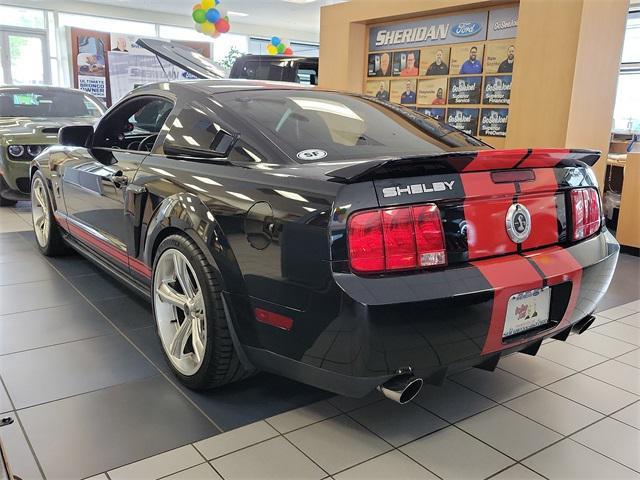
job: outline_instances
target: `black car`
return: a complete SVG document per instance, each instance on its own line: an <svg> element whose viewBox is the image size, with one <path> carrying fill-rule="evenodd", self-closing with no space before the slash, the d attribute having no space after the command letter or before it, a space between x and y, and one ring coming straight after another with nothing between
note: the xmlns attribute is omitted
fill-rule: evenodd
<svg viewBox="0 0 640 480"><path fill-rule="evenodd" d="M247 54L237 58L229 74L229 78L238 78L254 80L263 80L292 82L307 85L317 85L318 81L318 57L291 56L277 55L251 55Z"/></svg>
<svg viewBox="0 0 640 480"><path fill-rule="evenodd" d="M70 245L151 301L163 350L175 374L189 387L202 390L236 381L258 370L273 372L344 395L362 396L378 387L396 401L406 402L416 394L424 381L439 384L450 371L471 366L493 370L502 354L519 351L535 355L544 338L566 339L570 332L583 332L593 321L592 313L607 289L616 264L619 246L603 224L598 190L590 166L600 157L596 151L555 149L494 150L478 140L418 112L373 98L272 82L198 80L150 85L135 90L110 109L96 126L69 126L59 132L59 143L36 158L31 166L33 213L37 241L44 255L60 254Z"/></svg>

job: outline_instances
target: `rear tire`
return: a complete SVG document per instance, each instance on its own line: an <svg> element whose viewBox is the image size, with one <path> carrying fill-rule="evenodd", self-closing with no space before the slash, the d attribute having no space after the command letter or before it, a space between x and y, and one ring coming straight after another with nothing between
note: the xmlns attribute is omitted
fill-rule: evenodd
<svg viewBox="0 0 640 480"><path fill-rule="evenodd" d="M68 252L68 248L62 236L60 228L54 218L48 191L44 177L41 172L36 171L32 179L31 190L32 213L33 227L39 249L45 256L56 256L64 254Z"/></svg>
<svg viewBox="0 0 640 480"><path fill-rule="evenodd" d="M235 350L228 326L221 294L222 290L212 266L195 242L186 236L176 234L168 237L159 245L154 263L152 286L152 306L158 334L165 357L174 373L184 385L195 390L206 390L241 380L252 374L244 368Z"/></svg>

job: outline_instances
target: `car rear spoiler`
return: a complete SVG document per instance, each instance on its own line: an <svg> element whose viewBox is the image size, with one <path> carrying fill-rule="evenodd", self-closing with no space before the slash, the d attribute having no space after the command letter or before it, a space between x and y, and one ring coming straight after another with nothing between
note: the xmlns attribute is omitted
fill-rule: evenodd
<svg viewBox="0 0 640 480"><path fill-rule="evenodd" d="M406 157L389 158L371 161L356 162L348 166L329 171L325 174L341 182L350 183L386 178L395 178L440 173L455 173L512 169L519 168L540 168L593 166L600 157L601 152L594 150L562 149L512 149L508 150L487 150L460 152L452 152Z"/></svg>

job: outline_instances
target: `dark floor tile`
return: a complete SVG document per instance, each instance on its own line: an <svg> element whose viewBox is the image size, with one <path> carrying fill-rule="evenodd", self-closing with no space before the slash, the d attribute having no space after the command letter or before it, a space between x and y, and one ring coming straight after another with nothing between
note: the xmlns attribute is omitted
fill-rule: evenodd
<svg viewBox="0 0 640 480"><path fill-rule="evenodd" d="M204 393L196 392L180 385L181 389L211 418L224 430L227 431L293 409L310 404L331 396L327 392L278 376L265 373L261 373L246 380ZM165 359L154 327L127 332L127 334L137 346L147 354L152 361L178 384L178 380L173 374Z"/></svg>
<svg viewBox="0 0 640 480"><path fill-rule="evenodd" d="M151 305L148 301L132 293L127 296L115 299L99 301L94 302L94 305L116 325L120 330L128 330L152 326L155 326Z"/></svg>
<svg viewBox="0 0 640 480"><path fill-rule="evenodd" d="M105 273L101 273L79 276L69 277L69 281L85 296L92 302L120 297L134 294L125 285Z"/></svg>
<svg viewBox="0 0 640 480"><path fill-rule="evenodd" d="M220 432L172 386L161 376L117 386L20 411L19 415L47 478L54 479L83 478L215 435Z"/></svg>
<svg viewBox="0 0 640 480"><path fill-rule="evenodd" d="M82 297L73 289L69 285L63 278L55 280L49 280L16 285L0 286L0 315L22 312L83 302Z"/></svg>
<svg viewBox="0 0 640 480"><path fill-rule="evenodd" d="M115 333L114 329L100 313L85 300L80 303L45 309L0 316L0 355L72 341L85 339L102 335Z"/></svg>
<svg viewBox="0 0 640 480"><path fill-rule="evenodd" d="M72 254L56 257L49 257L47 260L61 273L67 278L75 276L93 274L101 272L99 268L83 257L80 254Z"/></svg>
<svg viewBox="0 0 640 480"><path fill-rule="evenodd" d="M14 478L29 479L41 479L42 476L37 464L18 421L15 414L11 414L14 420L12 424L0 428L0 438L6 450L9 463L11 467Z"/></svg>
<svg viewBox="0 0 640 480"><path fill-rule="evenodd" d="M7 285L12 285L37 281L58 279L62 280L57 272L44 260L34 255L34 259L13 262L0 264L0 286Z"/></svg>
<svg viewBox="0 0 640 480"><path fill-rule="evenodd" d="M46 402L152 376L159 373L122 335L116 334L52 346L4 356L0 359L0 372L16 409L24 408Z"/></svg>
<svg viewBox="0 0 640 480"><path fill-rule="evenodd" d="M26 262L31 261L35 259L40 258L40 254L36 251L30 248L22 248L18 247L17 249L7 248L0 250L0 264L20 262Z"/></svg>

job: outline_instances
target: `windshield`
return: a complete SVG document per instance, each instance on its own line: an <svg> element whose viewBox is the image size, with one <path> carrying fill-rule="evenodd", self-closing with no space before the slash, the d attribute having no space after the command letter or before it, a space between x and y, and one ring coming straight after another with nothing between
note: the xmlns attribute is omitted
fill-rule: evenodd
<svg viewBox="0 0 640 480"><path fill-rule="evenodd" d="M252 123L253 127L265 133L272 141L292 158L305 162L366 158L401 157L441 153L457 150L476 150L480 147L488 147L484 143L446 124L410 109L368 97L310 90L262 90L258 91L241 91L217 94L216 98L245 121Z"/></svg>
<svg viewBox="0 0 640 480"><path fill-rule="evenodd" d="M65 117L100 117L104 112L104 108L98 99L81 92L57 89L45 89L31 90L27 88L9 88L0 90L0 117L37 117L42 118Z"/></svg>

